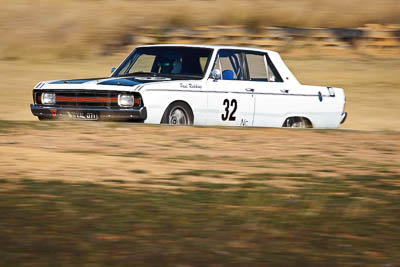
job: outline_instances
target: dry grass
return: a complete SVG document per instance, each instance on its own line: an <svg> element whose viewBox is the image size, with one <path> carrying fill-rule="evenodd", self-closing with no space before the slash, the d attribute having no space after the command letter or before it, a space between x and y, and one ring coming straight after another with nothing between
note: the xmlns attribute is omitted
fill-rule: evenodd
<svg viewBox="0 0 400 267"><path fill-rule="evenodd" d="M400 133L349 131L302 130L280 129L212 127L179 127L122 123L24 122L14 122L0 121L0 178L11 179L19 179L28 178L44 180L58 179L73 182L89 182L98 183L116 181L128 183L134 188L175 189L193 183L210 183L235 185L251 181L288 189L298 186L298 182L303 182L301 178L312 177L338 178L355 176L366 177L380 177L398 185L398 175L400 175ZM173 179L175 183L169 184L166 180Z"/></svg>
<svg viewBox="0 0 400 267"><path fill-rule="evenodd" d="M251 28L255 28L261 25L270 26L315 27L354 27L361 26L367 23L400 23L400 6L397 0L356 0L350 1L340 0L336 1L324 0L287 0L283 3L277 0L262 1L258 0L243 1L235 0L220 0L212 1L190 0L167 1L159 0L154 1L100 0L73 0L65 1L43 0L38 1L10 0L0 0L0 34L2 38L0 45L0 58L41 58L45 55L53 57L73 57L77 58L97 54L103 50L105 46L117 46L129 41L128 33L133 33L136 27L149 25L178 26L210 25L221 24L229 25L236 24L246 25Z"/></svg>
<svg viewBox="0 0 400 267"><path fill-rule="evenodd" d="M400 133L322 130L209 127L181 127L119 123L17 122L0 121L0 266L131 266L133 261L136 266L399 266L400 202Z"/></svg>

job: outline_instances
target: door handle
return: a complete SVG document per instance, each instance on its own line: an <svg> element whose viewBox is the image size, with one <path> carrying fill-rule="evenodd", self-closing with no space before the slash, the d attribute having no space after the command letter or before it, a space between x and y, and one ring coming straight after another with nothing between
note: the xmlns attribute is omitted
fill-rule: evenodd
<svg viewBox="0 0 400 267"><path fill-rule="evenodd" d="M253 92L256 91L252 88L246 88L245 90L249 92Z"/></svg>
<svg viewBox="0 0 400 267"><path fill-rule="evenodd" d="M281 89L279 90L283 93L287 93L285 94L289 93L289 90L287 89Z"/></svg>

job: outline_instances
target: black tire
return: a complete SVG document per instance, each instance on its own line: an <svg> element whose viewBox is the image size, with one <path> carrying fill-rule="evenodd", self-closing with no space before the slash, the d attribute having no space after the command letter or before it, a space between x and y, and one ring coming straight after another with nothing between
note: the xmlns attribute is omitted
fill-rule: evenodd
<svg viewBox="0 0 400 267"><path fill-rule="evenodd" d="M171 103L167 108L164 113L161 122L161 124L182 125L192 125L194 121L194 117L193 112L189 105L186 103L181 101L178 101Z"/></svg>
<svg viewBox="0 0 400 267"><path fill-rule="evenodd" d="M51 118L39 116L38 115L38 119L41 121L46 121L53 120Z"/></svg>

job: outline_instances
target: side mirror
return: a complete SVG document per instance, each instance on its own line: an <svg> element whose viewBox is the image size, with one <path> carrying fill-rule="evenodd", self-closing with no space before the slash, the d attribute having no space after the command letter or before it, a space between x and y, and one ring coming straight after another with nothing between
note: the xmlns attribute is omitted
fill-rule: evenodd
<svg viewBox="0 0 400 267"><path fill-rule="evenodd" d="M113 73L116 69L117 68L113 67L111 69L111 73Z"/></svg>
<svg viewBox="0 0 400 267"><path fill-rule="evenodd" d="M211 73L211 77L212 77L214 81L216 81L220 79L221 79L221 71L218 69L214 69Z"/></svg>

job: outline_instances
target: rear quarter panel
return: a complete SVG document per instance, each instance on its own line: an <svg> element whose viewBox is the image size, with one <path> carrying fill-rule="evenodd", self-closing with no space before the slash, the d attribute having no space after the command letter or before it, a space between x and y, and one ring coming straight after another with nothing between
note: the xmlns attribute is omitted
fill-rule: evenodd
<svg viewBox="0 0 400 267"><path fill-rule="evenodd" d="M301 86L300 91L305 94L309 94L314 95L309 97L305 97L303 101L302 106L297 113L296 116L304 116L310 120L314 128L337 128L340 124L341 119L341 115L344 109L345 100L344 95L343 89L337 88L332 88L331 91L334 90L334 95L331 95L328 87L308 86ZM287 114L288 118L291 114Z"/></svg>

